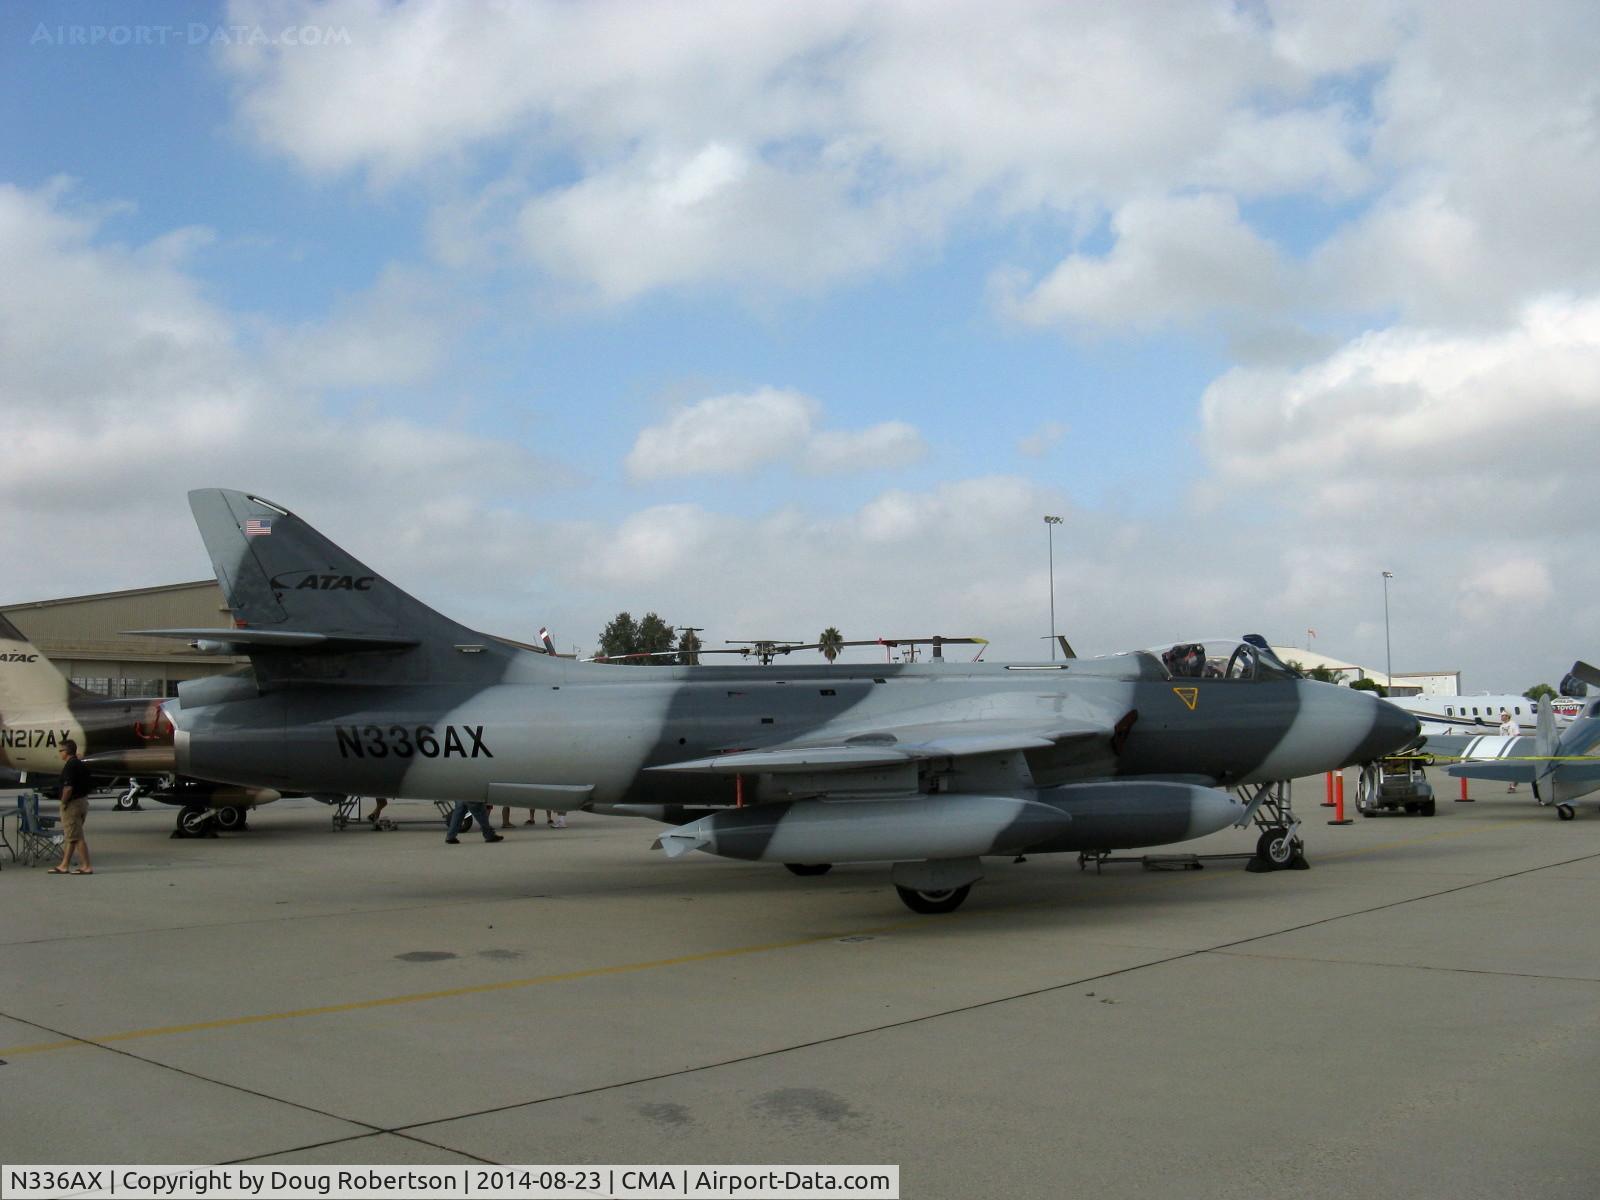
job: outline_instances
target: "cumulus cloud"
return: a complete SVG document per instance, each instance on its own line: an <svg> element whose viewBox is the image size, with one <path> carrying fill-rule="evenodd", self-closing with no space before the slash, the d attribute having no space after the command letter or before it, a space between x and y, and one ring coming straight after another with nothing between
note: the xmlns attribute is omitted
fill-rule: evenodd
<svg viewBox="0 0 1600 1200"><path fill-rule="evenodd" d="M335 513L332 525L353 532L385 530L384 541L413 539L409 560L449 553L447 540L429 538L431 514L450 523L449 499L464 498L487 524L497 489L524 488L541 466L521 447L379 411L341 417L324 408L313 391L286 384L277 348L254 352L242 346L235 317L206 301L169 236L144 245L119 243L105 235L105 211L77 210L69 188L29 191L0 184L0 372L16 457L0 481L0 504L21 517L0 527L0 549L9 565L6 588L19 599L206 575L208 565L192 531L179 519L185 488L232 485ZM354 379L382 379L386 372L379 353ZM292 334L317 343L325 334L309 326ZM500 549L491 541L479 554L492 559Z"/></svg>
<svg viewBox="0 0 1600 1200"><path fill-rule="evenodd" d="M1288 276L1277 250L1245 224L1231 196L1201 195L1134 201L1121 208L1112 221L1115 246L1104 256L1073 254L1043 279L1025 288L1003 282L1001 303L1011 317L1032 325L1153 328L1169 322L1190 323L1209 313L1232 310L1269 310L1283 303Z"/></svg>
<svg viewBox="0 0 1600 1200"><path fill-rule="evenodd" d="M1514 503L1481 505L1477 520L1502 529L1509 520L1566 524L1572 515L1555 500L1565 489L1587 489L1600 436L1600 298L1552 297L1527 305L1513 325L1489 336L1402 327L1367 334L1325 358L1301 369L1236 368L1209 386L1202 403L1202 442L1224 485L1294 482L1289 502L1309 510L1383 516L1374 496L1403 500L1409 511L1443 517L1461 506L1462 497L1514 493Z"/></svg>
<svg viewBox="0 0 1600 1200"><path fill-rule="evenodd" d="M636 481L710 474L744 474L774 462L789 462L800 470L816 474L889 469L919 460L927 450L921 435L910 425L899 421L886 422L853 432L818 429L823 410L815 400L793 391L764 387L752 393L717 396L678 408L663 423L641 430L626 460L627 471Z"/></svg>
<svg viewBox="0 0 1600 1200"><path fill-rule="evenodd" d="M1346 206L1293 286L1365 312L1399 308L1416 321L1500 320L1530 292L1600 287L1600 137L1592 70L1600 13L1581 0L1534 0L1516 7L1431 0L1351 10L1295 0L1270 5L1070 6L1030 0L997 6L709 3L465 6L430 0L395 7L376 0L233 0L235 22L309 23L349 30L349 42L317 49L237 43L218 49L246 135L316 177L360 174L382 188L420 183L438 197L431 239L443 262L484 266L515 261L597 303L622 303L659 288L711 286L809 291L889 265L972 221L1051 215L1070 254L1011 310L1022 320L1142 326L1277 302L1286 284L1264 232L1247 228L1227 206L1288 197ZM1110 256L1085 253L1082 242L1108 215L1124 226ZM512 164L486 183L479 169L485 160Z"/></svg>
<svg viewBox="0 0 1600 1200"><path fill-rule="evenodd" d="M437 367L445 354L448 332L459 318L445 311L435 286L414 270L390 266L364 293L345 299L324 319L269 332L266 341L284 379L295 387L366 388L410 384L425 380Z"/></svg>
<svg viewBox="0 0 1600 1200"><path fill-rule="evenodd" d="M1555 592L1550 567L1541 560L1525 554L1517 554L1492 562L1481 562L1473 566L1462 580L1455 607L1460 617L1477 628L1498 622L1514 628L1538 617Z"/></svg>
<svg viewBox="0 0 1600 1200"><path fill-rule="evenodd" d="M1052 420L1043 423L1031 433L1017 439L1017 452L1027 458L1042 458L1064 438L1069 430L1068 426L1061 422Z"/></svg>
<svg viewBox="0 0 1600 1200"><path fill-rule="evenodd" d="M423 174L467 181L475 157L506 148L526 167L486 185L477 199L454 196L435 225L438 249L454 261L485 260L511 220L526 262L600 301L620 302L659 287L752 281L804 291L875 268L915 246L935 243L973 208L1017 214L1049 208L1074 222L1137 196L1205 186L1276 195L1306 188L1343 196L1367 181L1353 150L1362 125L1351 106L1316 98L1319 80L1366 65L1361 51L1316 58L1264 18L1221 7L1181 6L1158 11L1071 7L1030 0L1004 6L663 4L647 9L549 3L473 9L425 0L396 9L372 0L337 0L311 9L292 3L270 9L277 20L306 16L351 30L350 44L316 54L248 44L224 47L220 61L237 88L239 120L254 139L315 175L361 172L382 187ZM262 5L238 0L235 19L259 21ZM513 217L502 204L507 188L525 193Z"/></svg>

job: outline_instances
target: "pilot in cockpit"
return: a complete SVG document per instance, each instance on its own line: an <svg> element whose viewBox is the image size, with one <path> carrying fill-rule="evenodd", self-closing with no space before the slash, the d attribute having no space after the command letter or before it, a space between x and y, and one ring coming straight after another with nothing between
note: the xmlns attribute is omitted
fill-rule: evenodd
<svg viewBox="0 0 1600 1200"><path fill-rule="evenodd" d="M1200 678L1204 673L1206 662L1206 655L1203 645L1196 643L1176 645L1162 654L1162 661L1172 676L1186 678Z"/></svg>

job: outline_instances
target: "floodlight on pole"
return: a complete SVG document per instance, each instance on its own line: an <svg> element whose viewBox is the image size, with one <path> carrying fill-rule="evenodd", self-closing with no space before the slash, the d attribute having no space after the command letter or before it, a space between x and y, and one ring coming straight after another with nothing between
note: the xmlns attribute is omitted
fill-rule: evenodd
<svg viewBox="0 0 1600 1200"><path fill-rule="evenodd" d="M1390 627L1388 593L1388 581L1393 578L1393 573L1385 569L1382 573L1384 600L1387 686L1392 690L1393 685L1391 648L1390 643Z"/></svg>
<svg viewBox="0 0 1600 1200"><path fill-rule="evenodd" d="M1055 526L1064 522L1060 516L1044 515L1043 520L1047 527L1047 539L1049 558L1050 633L1051 645L1051 660L1055 662L1057 645L1056 634L1054 591L1053 543L1053 531Z"/></svg>

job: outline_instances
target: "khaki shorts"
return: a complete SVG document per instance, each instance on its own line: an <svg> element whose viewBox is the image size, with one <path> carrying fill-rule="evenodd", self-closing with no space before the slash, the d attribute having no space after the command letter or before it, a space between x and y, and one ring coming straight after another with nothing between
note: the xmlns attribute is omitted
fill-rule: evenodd
<svg viewBox="0 0 1600 1200"><path fill-rule="evenodd" d="M86 797L69 799L61 804L61 822L66 842L81 842L84 837L84 825L88 810L88 801Z"/></svg>

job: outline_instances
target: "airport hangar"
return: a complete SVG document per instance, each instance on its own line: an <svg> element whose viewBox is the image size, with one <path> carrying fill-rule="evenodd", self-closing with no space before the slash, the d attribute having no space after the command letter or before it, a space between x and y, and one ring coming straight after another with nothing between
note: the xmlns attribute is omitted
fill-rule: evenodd
<svg viewBox="0 0 1600 1200"><path fill-rule="evenodd" d="M248 659L203 654L175 639L125 637L122 630L158 628L232 628L232 617L215 579L0 606L0 612L73 682L92 692L113 697L176 696L178 684L186 680L223 673L247 664Z"/></svg>
<svg viewBox="0 0 1600 1200"><path fill-rule="evenodd" d="M94 693L115 697L176 696L177 685L184 680L223 673L248 664L248 659L198 653L179 640L125 637L121 630L161 628L231 628L233 618L215 579L0 606L2 613L76 684ZM1460 695L1460 672L1396 673L1392 680L1383 673L1299 647L1274 647L1285 661L1297 661L1303 668L1326 667L1341 684L1367 677L1390 688L1391 694Z"/></svg>

